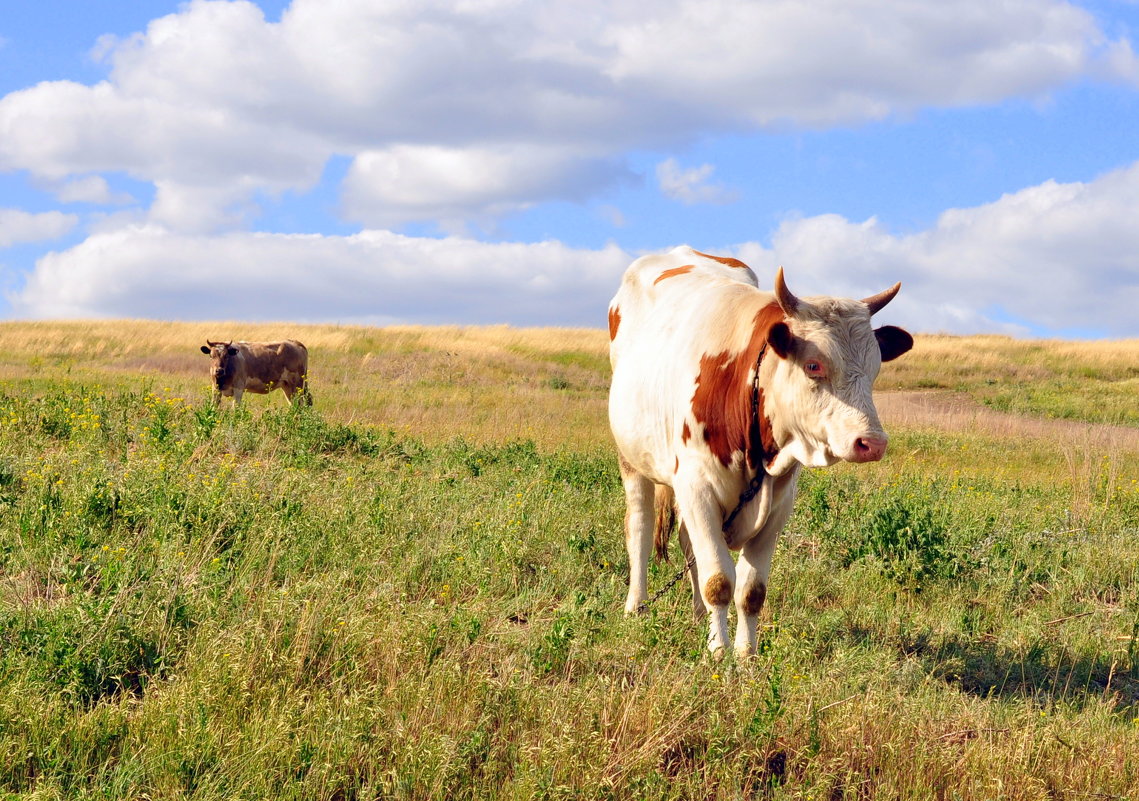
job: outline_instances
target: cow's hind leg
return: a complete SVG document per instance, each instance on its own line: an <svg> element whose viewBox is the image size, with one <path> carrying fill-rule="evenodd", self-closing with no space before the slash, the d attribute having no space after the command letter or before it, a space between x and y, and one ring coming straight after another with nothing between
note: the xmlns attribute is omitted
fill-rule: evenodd
<svg viewBox="0 0 1139 801"><path fill-rule="evenodd" d="M653 549L654 503L654 483L637 471L621 456L620 467L626 500L625 538L630 568L629 588L625 608L626 615L638 613L641 603L647 599L647 579L648 563Z"/></svg>
<svg viewBox="0 0 1139 801"><path fill-rule="evenodd" d="M695 622L701 623L707 614L707 609L703 601L697 571L693 549L686 525L681 521L678 531L678 538L685 561L689 567L687 571L692 592L693 612Z"/></svg>

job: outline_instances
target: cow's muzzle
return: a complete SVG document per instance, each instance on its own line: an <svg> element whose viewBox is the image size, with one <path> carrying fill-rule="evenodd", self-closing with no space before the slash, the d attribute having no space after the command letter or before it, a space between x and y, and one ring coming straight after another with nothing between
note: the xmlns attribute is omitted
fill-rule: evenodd
<svg viewBox="0 0 1139 801"><path fill-rule="evenodd" d="M886 452L888 440L884 437L866 436L861 436L854 441L849 461L858 463L876 461L880 460Z"/></svg>

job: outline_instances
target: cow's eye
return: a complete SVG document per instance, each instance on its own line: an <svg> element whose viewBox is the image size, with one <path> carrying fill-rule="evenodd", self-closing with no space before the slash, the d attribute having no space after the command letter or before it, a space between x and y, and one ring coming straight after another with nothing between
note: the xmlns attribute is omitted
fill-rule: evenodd
<svg viewBox="0 0 1139 801"><path fill-rule="evenodd" d="M804 369L807 375L812 378L820 379L826 377L826 372L821 362L815 361L809 361L804 364Z"/></svg>

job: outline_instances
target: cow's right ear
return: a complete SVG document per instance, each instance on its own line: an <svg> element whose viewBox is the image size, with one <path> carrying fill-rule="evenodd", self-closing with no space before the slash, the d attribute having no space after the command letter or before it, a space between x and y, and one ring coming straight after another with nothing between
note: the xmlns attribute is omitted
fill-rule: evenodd
<svg viewBox="0 0 1139 801"><path fill-rule="evenodd" d="M201 345L201 350L204 354L208 355L212 352L208 346L203 345L202 347Z"/></svg>
<svg viewBox="0 0 1139 801"><path fill-rule="evenodd" d="M887 362L897 358L907 352L913 347L914 341L911 335L905 330L895 326L887 325L874 330L880 349L882 362Z"/></svg>
<svg viewBox="0 0 1139 801"><path fill-rule="evenodd" d="M795 338L786 322L781 321L774 324L769 330L767 336L767 343L775 352L781 358L787 359L794 349L795 343Z"/></svg>

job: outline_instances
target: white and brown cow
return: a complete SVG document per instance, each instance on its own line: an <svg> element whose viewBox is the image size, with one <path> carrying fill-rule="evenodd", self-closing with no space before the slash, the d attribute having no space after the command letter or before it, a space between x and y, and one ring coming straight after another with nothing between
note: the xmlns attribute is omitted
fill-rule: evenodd
<svg viewBox="0 0 1139 801"><path fill-rule="evenodd" d="M791 513L800 467L879 460L888 442L876 412L870 389L882 362L896 358L912 348L913 338L899 327L871 327L871 316L893 299L901 284L865 300L824 297L797 298L786 287L780 267L772 292L759 290L755 274L741 262L679 247L666 254L641 257L629 267L609 308L612 378L608 412L619 455L627 505L626 537L631 573L625 612L634 614L646 598L647 563L654 543L654 506L675 503L681 519L680 542L693 561L690 573L697 615L710 612L709 649L716 653L728 645L728 604L734 600L738 616L734 647L740 656L755 653L757 617L765 599L772 556L778 535ZM658 531L658 549L667 544L667 531ZM750 501L741 500L749 486L756 490ZM736 565L730 551L741 552Z"/></svg>
<svg viewBox="0 0 1139 801"><path fill-rule="evenodd" d="M281 389L291 404L295 394L300 393L302 402L311 405L312 400L306 385L308 370L308 355L306 347L300 341L288 340L278 342L208 341L200 350L211 357L211 379L214 389L214 402L217 403L222 395L233 397L235 406L239 405L244 392L266 394L276 389Z"/></svg>

